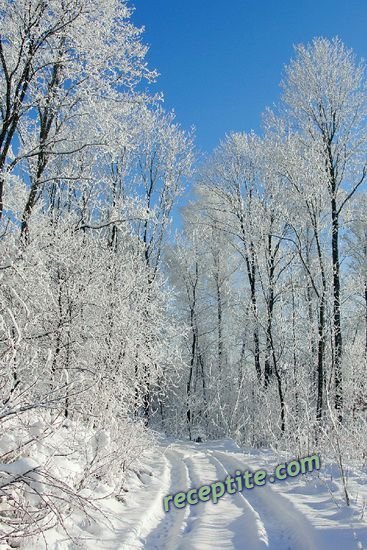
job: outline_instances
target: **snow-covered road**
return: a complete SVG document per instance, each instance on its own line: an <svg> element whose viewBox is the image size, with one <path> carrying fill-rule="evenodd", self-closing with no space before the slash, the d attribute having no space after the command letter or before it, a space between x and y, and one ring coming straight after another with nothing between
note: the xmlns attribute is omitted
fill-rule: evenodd
<svg viewBox="0 0 367 550"><path fill-rule="evenodd" d="M342 550L367 548L367 525L354 522L352 516L338 508L336 503L332 501L326 487L324 492L309 479L307 485L304 479L292 479L230 495L226 494L216 505L209 501L179 509L173 507L169 513L161 512L149 530L140 539L139 547L148 550L198 550L225 549L253 550L269 548L275 550ZM222 480L237 469L242 470L263 467L273 468L260 460L267 461L266 456L245 456L231 441L200 444L175 443L168 445L164 452L165 470L162 476L161 497L218 480Z"/></svg>

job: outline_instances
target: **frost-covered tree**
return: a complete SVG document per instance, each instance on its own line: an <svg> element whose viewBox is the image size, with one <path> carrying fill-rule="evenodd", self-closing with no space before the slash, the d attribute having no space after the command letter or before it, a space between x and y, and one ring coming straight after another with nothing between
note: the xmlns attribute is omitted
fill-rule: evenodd
<svg viewBox="0 0 367 550"><path fill-rule="evenodd" d="M158 263L174 202L192 165L193 139L156 105L157 99L137 90L142 80L150 81L156 74L147 68L142 33L131 21L131 10L124 1L5 1L1 2L2 31L0 39L0 289L0 431L18 435L0 442L0 462L11 462L34 453L40 438L50 441L59 430L65 430L70 454L80 453L83 475L75 478L69 492L75 504L86 505L79 493L88 483L104 478L111 483L117 493L121 491L126 470L153 438L140 420L157 396L162 397L178 361L175 344L176 330L169 307L169 298ZM14 502L6 516L3 540L38 532L62 520L67 507L59 503L61 485L48 458L40 475L52 475L50 500L24 499L24 487L32 487L32 479L25 477L20 485L11 480L2 486L6 500ZM84 453L79 436L73 440L73 429L89 434ZM17 510L22 510L22 520L17 519ZM0 523L5 517L0 509Z"/></svg>
<svg viewBox="0 0 367 550"><path fill-rule="evenodd" d="M365 67L362 62L357 62L353 53L338 38L331 40L319 38L307 45L297 46L295 57L286 68L286 74L283 84L283 99L290 127L299 133L305 147L316 152L314 167L319 179L320 187L327 189L329 200L329 212L331 223L331 241L333 300L333 368L335 380L335 404L340 420L342 419L343 393L342 358L343 354L341 316L340 232L345 208L365 182L367 175L366 155L367 151L367 96Z"/></svg>
<svg viewBox="0 0 367 550"><path fill-rule="evenodd" d="M3 26L0 45L1 72L0 193L0 217L4 209L4 195L7 177L17 165L30 164L28 173L31 183L28 198L23 211L22 222L24 230L42 185L52 177L48 169L60 155L64 157L91 145L106 145L111 137L104 122L107 116L111 125L116 115L116 103L131 103L135 95L134 88L142 78L150 78L154 75L147 70L144 59L147 47L141 43L141 31L130 22L131 9L123 2L116 0L105 2L91 2L87 0L60 2L28 1L10 2L4 0L0 8Z"/></svg>
<svg viewBox="0 0 367 550"><path fill-rule="evenodd" d="M205 358L204 365L220 365L222 382L232 377L232 394L222 390L220 400L211 391L219 370L211 371L207 385L208 407L201 426L214 436L225 433L252 444L275 443L300 450L316 443L334 446L348 431L354 438L353 452L358 455L365 421L364 383L362 379L366 360L365 229L366 127L366 82L364 65L338 40L315 39L311 44L297 47L294 59L286 69L282 99L279 110L266 112L263 139L254 134L230 133L201 167L196 185L197 195L184 222L196 213L191 222L196 233L201 235L199 248L190 237L180 242L179 267L175 272L181 289L183 280L200 281L195 287L196 302L209 305L206 319L197 315L195 321ZM234 270L228 281L228 294L234 297L227 312L223 311L220 279L221 253L225 259L225 268L232 266ZM187 300L180 290L176 299L190 310L192 295ZM201 252L191 264L187 259L190 251L203 247ZM236 383L242 378L233 376L236 370L244 375L244 382ZM195 391L190 390L191 403L195 403ZM212 344L205 348L203 340ZM227 353L230 341L232 353Z"/></svg>

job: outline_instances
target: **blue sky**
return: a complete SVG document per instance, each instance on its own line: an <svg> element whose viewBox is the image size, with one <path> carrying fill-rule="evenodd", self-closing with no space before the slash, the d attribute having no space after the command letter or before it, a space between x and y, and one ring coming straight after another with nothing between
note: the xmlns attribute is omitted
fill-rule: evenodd
<svg viewBox="0 0 367 550"><path fill-rule="evenodd" d="M146 26L145 40L150 46L148 57L150 66L158 69L160 75L156 89L164 91L166 108L175 108L178 120L186 129L195 124L198 147L203 151L211 151L224 136L226 132L244 130L259 130L263 109L277 100L280 92L279 87L283 66L292 57L292 44L309 41L314 36L338 36L361 57L367 58L367 0L184 0L132 0L136 10L133 17L134 24Z"/></svg>

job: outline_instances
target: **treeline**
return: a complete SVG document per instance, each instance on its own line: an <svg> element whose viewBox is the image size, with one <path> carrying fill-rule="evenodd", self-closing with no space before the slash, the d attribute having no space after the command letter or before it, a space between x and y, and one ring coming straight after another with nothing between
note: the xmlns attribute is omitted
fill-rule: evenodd
<svg viewBox="0 0 367 550"><path fill-rule="evenodd" d="M49 481L46 496L35 505L28 495L41 490L28 475L19 479L6 473L0 474L1 484L0 540L8 541L38 532L60 522L71 504L80 503L79 492L92 479L106 479L120 492L125 473L152 441L145 427L176 369L175 336L181 328L175 326L168 308L168 293L160 273L161 252L175 199L181 192L183 178L190 175L193 158L192 136L183 131L148 88L157 75L147 67L141 29L134 27L128 3L118 0L7 0L1 3L0 74L0 463L17 463L19 458L33 456L41 443L49 450L55 433L69 426L68 457L82 452L83 442L71 434L85 426L85 456L91 435L106 443L93 445L94 451L81 466L83 477L67 488L64 479ZM52 475L52 460L45 456L46 470L42 475Z"/></svg>
<svg viewBox="0 0 367 550"><path fill-rule="evenodd" d="M177 424L195 438L199 432L216 437L229 435L249 445L275 444L294 449L311 448L322 440L332 444L331 431L345 434L346 447L362 456L365 445L367 400L366 393L367 317L367 203L365 182L367 175L367 93L365 68L339 40L314 39L312 43L295 48L295 57L285 69L281 100L276 108L265 112L263 135L232 133L224 139L199 170L193 188L197 197L184 212L184 230L167 255L167 268L176 291L177 316L190 327L181 347L189 367L181 379L178 391L182 405L179 417L186 416L186 427Z"/></svg>

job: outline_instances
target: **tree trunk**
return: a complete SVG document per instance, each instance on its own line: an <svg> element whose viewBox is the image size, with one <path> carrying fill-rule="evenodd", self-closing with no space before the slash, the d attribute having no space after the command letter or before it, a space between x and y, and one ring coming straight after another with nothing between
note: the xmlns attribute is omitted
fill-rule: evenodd
<svg viewBox="0 0 367 550"><path fill-rule="evenodd" d="M339 248L339 218L334 193L331 200L332 214L332 253L333 275L333 323L334 345L334 365L335 387L335 406L337 413L339 422L342 422L343 394L342 365L341 366L342 350L341 315L340 310L340 271Z"/></svg>
<svg viewBox="0 0 367 550"><path fill-rule="evenodd" d="M257 307L256 284L256 271L254 259L254 254L252 250L251 255L251 259L246 255L246 262L248 275L250 286L251 302L254 320L254 324L255 324L253 333L254 347L254 354L255 368L259 384L261 384L261 374L260 353L259 336L259 332L257 320Z"/></svg>
<svg viewBox="0 0 367 550"><path fill-rule="evenodd" d="M316 415L316 419L319 423L322 419L323 401L324 375L324 361L325 339L325 332L324 328L325 324L325 296L323 291L319 308L318 331L318 340L317 363L317 394Z"/></svg>
<svg viewBox="0 0 367 550"><path fill-rule="evenodd" d="M272 325L274 305L274 285L275 263L275 257L277 249L273 250L272 241L272 235L268 235L268 255L269 253L268 268L269 284L267 300L267 318L266 341L266 355L264 367L264 388L266 389L270 382L271 377L273 373L272 358Z"/></svg>

